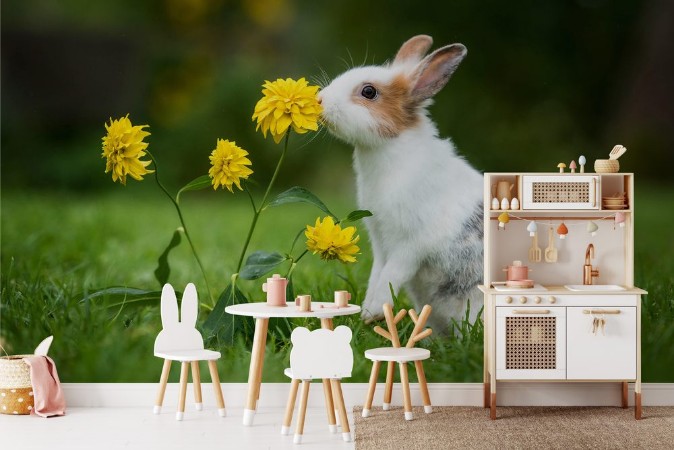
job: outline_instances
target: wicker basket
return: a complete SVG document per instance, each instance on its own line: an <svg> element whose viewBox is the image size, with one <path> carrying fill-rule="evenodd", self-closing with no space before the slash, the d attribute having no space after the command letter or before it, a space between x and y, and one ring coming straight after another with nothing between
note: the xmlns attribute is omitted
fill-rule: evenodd
<svg viewBox="0 0 674 450"><path fill-rule="evenodd" d="M24 358L32 355L14 355L0 357L0 413L5 414L24 415L30 413L34 406L32 387L29 366L24 362Z"/></svg>
<svg viewBox="0 0 674 450"><path fill-rule="evenodd" d="M619 164L618 160L604 159L595 160L594 167L596 173L615 173L619 171Z"/></svg>

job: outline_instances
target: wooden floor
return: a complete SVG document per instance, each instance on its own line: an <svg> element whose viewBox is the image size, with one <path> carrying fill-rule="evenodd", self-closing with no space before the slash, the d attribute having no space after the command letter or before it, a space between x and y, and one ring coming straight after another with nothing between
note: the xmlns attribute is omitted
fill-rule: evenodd
<svg viewBox="0 0 674 450"><path fill-rule="evenodd" d="M301 445L293 444L293 435L283 436L280 432L284 412L282 408L266 409L257 414L254 425L250 427L242 426L242 409L227 410L228 416L221 419L213 407L200 412L187 407L183 422L175 421L175 410L166 406L160 415L152 415L152 408L75 408L68 408L67 416L45 419L33 416L20 416L0 415L0 449L50 449L101 449L137 449L141 450L168 449L231 449L235 450L284 449L353 450L355 444L343 442L341 433L331 434L328 429L325 408L310 408L307 412L303 441ZM349 418L353 436L353 417L349 412Z"/></svg>

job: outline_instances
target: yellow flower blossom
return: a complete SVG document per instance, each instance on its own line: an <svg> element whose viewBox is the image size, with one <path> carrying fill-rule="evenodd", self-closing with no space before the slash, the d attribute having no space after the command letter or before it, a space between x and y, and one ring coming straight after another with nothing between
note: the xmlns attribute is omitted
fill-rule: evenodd
<svg viewBox="0 0 674 450"><path fill-rule="evenodd" d="M318 122L322 107L317 98L318 86L311 86L303 77L296 81L290 78L284 79L278 79L274 82L265 81L262 92L264 97L256 104L252 120L257 120L256 131L261 128L265 139L269 131L275 142L279 143L291 125L293 130L300 135L310 130L314 131L318 130Z"/></svg>
<svg viewBox="0 0 674 450"><path fill-rule="evenodd" d="M240 179L246 179L254 172L248 166L252 164L246 156L248 152L237 146L234 141L218 139L216 148L212 152L209 158L211 162L211 167L209 170L209 175L212 180L213 188L216 189L220 186L225 187L231 192L233 192L232 184L234 184L241 190Z"/></svg>
<svg viewBox="0 0 674 450"><path fill-rule="evenodd" d="M339 225L334 223L332 217L328 216L322 220L317 218L314 228L308 225L305 232L307 248L315 254L319 252L321 259L328 260L338 259L343 262L356 262L355 256L360 250L356 244L359 240L359 236L353 236L356 232L356 228L352 226L342 229Z"/></svg>
<svg viewBox="0 0 674 450"><path fill-rule="evenodd" d="M108 134L102 138L103 146L102 158L107 158L105 173L112 172L113 182L120 181L121 184L126 184L126 176L128 175L137 180L142 180L143 176L154 171L145 168L153 161L142 161L141 158L147 154L144 150L149 146L144 140L151 133L142 130L149 125L133 126L127 115L116 120L110 119L110 123L105 125Z"/></svg>

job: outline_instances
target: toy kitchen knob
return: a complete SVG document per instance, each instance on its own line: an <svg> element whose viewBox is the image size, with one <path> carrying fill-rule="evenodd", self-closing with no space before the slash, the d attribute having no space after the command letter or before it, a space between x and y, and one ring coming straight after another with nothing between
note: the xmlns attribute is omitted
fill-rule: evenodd
<svg viewBox="0 0 674 450"><path fill-rule="evenodd" d="M519 301L521 304L525 304L527 302L527 298L523 296L521 297L520 297Z"/></svg>
<svg viewBox="0 0 674 450"><path fill-rule="evenodd" d="M505 303L509 304L512 303L512 297L509 296L504 299Z"/></svg>
<svg viewBox="0 0 674 450"><path fill-rule="evenodd" d="M556 303L556 298L554 296L550 296L549 299L549 303L553 304Z"/></svg>
<svg viewBox="0 0 674 450"><path fill-rule="evenodd" d="M534 303L539 304L541 303L541 297L537 296L534 299Z"/></svg>

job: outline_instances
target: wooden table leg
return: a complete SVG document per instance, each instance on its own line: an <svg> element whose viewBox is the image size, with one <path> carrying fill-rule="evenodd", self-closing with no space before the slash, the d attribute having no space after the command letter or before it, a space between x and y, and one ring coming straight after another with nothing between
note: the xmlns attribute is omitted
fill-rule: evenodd
<svg viewBox="0 0 674 450"><path fill-rule="evenodd" d="M490 400L491 392L490 385L489 381L485 381L484 384L484 408L489 408L490 406Z"/></svg>
<svg viewBox="0 0 674 450"><path fill-rule="evenodd" d="M209 368L213 387L216 399L216 403L218 407L218 412L221 418L226 416L226 410L219 377L216 360L209 360L208 363Z"/></svg>
<svg viewBox="0 0 674 450"><path fill-rule="evenodd" d="M261 382L261 366L263 362L267 336L267 332L269 320L268 318L256 318L255 325L255 331L249 371L248 386L248 391L246 403L243 416L243 425L248 427L252 425L256 409Z"/></svg>
<svg viewBox="0 0 674 450"><path fill-rule="evenodd" d="M165 358L160 379L160 384L156 399L153 411L155 415L160 413L163 402L168 379L170 372L171 362L173 361Z"/></svg>
<svg viewBox="0 0 674 450"><path fill-rule="evenodd" d="M369 382L369 385L366 400L362 412L362 417L366 418L369 416L376 387L377 380L381 365L381 361L373 361L373 365Z"/></svg>
<svg viewBox="0 0 674 450"><path fill-rule="evenodd" d="M204 410L203 409L202 390L201 389L200 374L199 361L192 361L191 364L192 374L192 378L195 400L195 409L198 411Z"/></svg>
<svg viewBox="0 0 674 450"><path fill-rule="evenodd" d="M337 431L338 422L337 405L334 400L334 394L332 391L330 379L323 379L324 394L326 398L326 407L329 423L329 428L331 432L336 433ZM330 330L334 330L334 323L332 318L320 318L321 328ZM327 398L331 398L328 403Z"/></svg>
<svg viewBox="0 0 674 450"><path fill-rule="evenodd" d="M642 417L642 407L641 392L636 392L635 390L635 419L639 421Z"/></svg>
<svg viewBox="0 0 674 450"><path fill-rule="evenodd" d="M182 420L184 416L186 394L187 388L188 375L190 363L188 362L182 362L181 368L180 381L180 388L178 410L176 414L176 420Z"/></svg>

